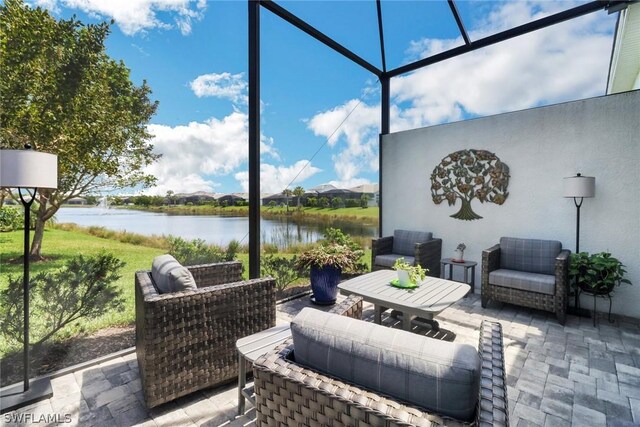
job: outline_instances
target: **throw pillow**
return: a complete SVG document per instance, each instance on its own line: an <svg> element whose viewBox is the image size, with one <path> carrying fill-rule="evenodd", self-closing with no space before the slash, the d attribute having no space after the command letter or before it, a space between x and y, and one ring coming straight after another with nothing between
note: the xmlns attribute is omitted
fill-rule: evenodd
<svg viewBox="0 0 640 427"><path fill-rule="evenodd" d="M166 293L190 290L196 290L197 288L194 278L190 271L179 263L173 256L166 254L154 258L152 265L151 275L154 282L159 293Z"/></svg>

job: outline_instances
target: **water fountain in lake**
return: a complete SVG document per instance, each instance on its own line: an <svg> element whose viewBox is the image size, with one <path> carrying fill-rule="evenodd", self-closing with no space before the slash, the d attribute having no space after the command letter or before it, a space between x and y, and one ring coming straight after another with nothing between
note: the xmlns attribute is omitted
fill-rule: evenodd
<svg viewBox="0 0 640 427"><path fill-rule="evenodd" d="M105 196L100 199L99 202L96 207L101 210L100 214L108 214L109 204L108 198Z"/></svg>

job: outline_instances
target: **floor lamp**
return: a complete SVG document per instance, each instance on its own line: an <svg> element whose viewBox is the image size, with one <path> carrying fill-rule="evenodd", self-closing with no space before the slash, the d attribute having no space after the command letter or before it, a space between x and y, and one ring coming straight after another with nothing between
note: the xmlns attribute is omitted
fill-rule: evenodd
<svg viewBox="0 0 640 427"><path fill-rule="evenodd" d="M17 188L24 210L23 291L24 340L23 345L23 385L18 384L3 390L0 397L0 413L5 413L30 404L40 400L50 398L53 394L50 382L48 378L30 381L29 374L29 264L30 210L38 189L57 189L57 155L33 151L27 145L24 150L0 150L0 188ZM27 193L30 197L27 201L23 192Z"/></svg>
<svg viewBox="0 0 640 427"><path fill-rule="evenodd" d="M595 196L595 177L583 176L579 173L575 176L563 178L563 194L565 198L573 198L577 210L576 233L576 248L575 252L579 254L580 220L580 209L584 198L591 198ZM575 291L575 307L578 307L578 293Z"/></svg>

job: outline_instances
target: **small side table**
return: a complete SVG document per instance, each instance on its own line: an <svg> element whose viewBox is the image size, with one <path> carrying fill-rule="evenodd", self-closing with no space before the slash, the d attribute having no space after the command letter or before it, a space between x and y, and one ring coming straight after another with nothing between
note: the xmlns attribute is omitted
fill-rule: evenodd
<svg viewBox="0 0 640 427"><path fill-rule="evenodd" d="M258 358L273 349L279 344L291 336L290 324L286 323L254 334L237 340L236 345L239 357L238 372L238 415L243 414L245 409L245 397L251 404L255 405L255 400L252 389L245 389L246 381L246 361L253 363Z"/></svg>
<svg viewBox="0 0 640 427"><path fill-rule="evenodd" d="M474 293L475 289L475 267L477 266L477 262L472 261L456 262L451 258L445 258L440 261L441 278L445 279L445 266L449 266L448 280L452 280L453 267L456 266L464 267L464 275L463 277L464 283L469 284L471 288L471 293ZM469 270L471 270L471 277L469 282Z"/></svg>

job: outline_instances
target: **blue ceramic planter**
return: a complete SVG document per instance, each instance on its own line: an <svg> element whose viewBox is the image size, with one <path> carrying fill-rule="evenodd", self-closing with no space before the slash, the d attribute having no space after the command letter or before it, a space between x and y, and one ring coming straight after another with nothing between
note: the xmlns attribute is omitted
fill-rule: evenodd
<svg viewBox="0 0 640 427"><path fill-rule="evenodd" d="M316 266L312 266L310 276L311 286L313 294L312 301L317 304L326 305L330 305L335 303L338 291L337 287L341 276L341 269L331 266L326 266L319 268Z"/></svg>

